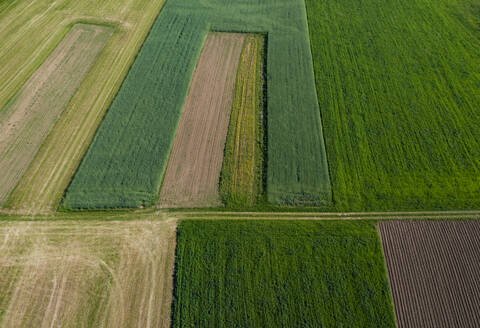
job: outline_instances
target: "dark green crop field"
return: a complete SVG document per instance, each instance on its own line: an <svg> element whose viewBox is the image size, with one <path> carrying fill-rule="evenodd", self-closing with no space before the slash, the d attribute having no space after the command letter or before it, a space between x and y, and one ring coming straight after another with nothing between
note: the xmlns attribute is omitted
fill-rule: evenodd
<svg viewBox="0 0 480 328"><path fill-rule="evenodd" d="M392 1L370 0L366 1L350 0L327 1L323 0L306 0L309 27L319 103L322 114L334 199L338 210L463 209L480 208L480 3L472 0L396 0Z"/></svg>
<svg viewBox="0 0 480 328"><path fill-rule="evenodd" d="M136 60L99 129L65 196L63 207L71 208L135 207L154 204L160 185L193 70L204 39L208 31L250 32L266 34L268 39L266 79L267 88L268 146L267 194L270 203L286 205L325 205L331 203L331 190L323 137L321 120L315 87L304 0L211 0L207 1L187 0L169 0L156 21Z"/></svg>
<svg viewBox="0 0 480 328"><path fill-rule="evenodd" d="M177 231L176 269L173 314L173 327L395 327L393 308L380 242L374 222L242 221L182 221Z"/></svg>

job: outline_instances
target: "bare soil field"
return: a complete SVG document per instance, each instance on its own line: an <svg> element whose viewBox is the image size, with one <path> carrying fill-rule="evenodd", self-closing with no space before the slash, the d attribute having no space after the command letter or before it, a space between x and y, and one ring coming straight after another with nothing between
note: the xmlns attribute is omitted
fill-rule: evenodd
<svg viewBox="0 0 480 328"><path fill-rule="evenodd" d="M223 158L226 138L232 106L234 93L237 70L245 37L243 33L215 33L208 34L192 78L190 88L184 107L166 171L159 201L160 207L204 207L220 205L219 189L219 181Z"/></svg>
<svg viewBox="0 0 480 328"><path fill-rule="evenodd" d="M0 222L0 327L169 327L172 289L176 224L175 220L149 221L132 222L74 222L70 221L56 222Z"/></svg>
<svg viewBox="0 0 480 328"><path fill-rule="evenodd" d="M101 26L82 24L76 24L43 64L31 77L18 93L5 108L0 111L0 173L0 205L6 200L9 194L24 174L41 145L95 61L101 51L113 32L112 28Z"/></svg>
<svg viewBox="0 0 480 328"><path fill-rule="evenodd" d="M379 226L391 285L397 320L399 327L480 327L480 221L437 221L433 222L421 221L415 222L397 221L395 222L381 222Z"/></svg>

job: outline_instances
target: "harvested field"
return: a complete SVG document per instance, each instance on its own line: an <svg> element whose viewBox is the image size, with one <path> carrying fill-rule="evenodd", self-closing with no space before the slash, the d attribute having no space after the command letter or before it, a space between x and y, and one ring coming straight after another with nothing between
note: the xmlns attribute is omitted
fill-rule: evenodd
<svg viewBox="0 0 480 328"><path fill-rule="evenodd" d="M225 144L232 106L237 72L240 57L245 39L245 35L240 33L216 33L210 32L207 37L192 79L166 171L159 201L159 206L170 207L203 207L221 205L218 188L223 159Z"/></svg>
<svg viewBox="0 0 480 328"><path fill-rule="evenodd" d="M480 221L398 222L380 222L379 229L381 234L396 312L397 320L399 327L433 327L437 328L448 327L480 327Z"/></svg>
<svg viewBox="0 0 480 328"><path fill-rule="evenodd" d="M97 128L126 75L148 32L165 1L136 0L81 1L59 0L17 0L2 3L0 9L0 39L2 43L0 50L0 106L1 109L20 89L48 57L75 23L85 22L114 27L115 31L58 120L40 148L35 158L5 204L10 209L27 213L48 212L56 208L92 139Z"/></svg>
<svg viewBox="0 0 480 328"><path fill-rule="evenodd" d="M264 152L266 146L264 142L264 127L265 123L264 110L265 103L263 98L265 89L264 60L265 35L248 35L243 48L238 70L235 88L235 93L230 121L225 149L225 156L222 169L220 187L220 194L223 202L229 207L251 207L257 204L263 195Z"/></svg>
<svg viewBox="0 0 480 328"><path fill-rule="evenodd" d="M6 200L9 194L24 174L41 145L95 61L101 51L113 32L112 28L101 26L81 24L76 24L43 64L31 77L14 98L0 112L0 173L0 205Z"/></svg>
<svg viewBox="0 0 480 328"><path fill-rule="evenodd" d="M0 327L169 327L172 289L176 222L168 221L109 222L77 222L73 221L32 223L24 222L0 222Z"/></svg>

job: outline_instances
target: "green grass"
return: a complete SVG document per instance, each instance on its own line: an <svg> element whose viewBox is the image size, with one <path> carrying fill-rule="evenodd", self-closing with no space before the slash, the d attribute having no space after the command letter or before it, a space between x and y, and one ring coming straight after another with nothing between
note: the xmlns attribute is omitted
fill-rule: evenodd
<svg viewBox="0 0 480 328"><path fill-rule="evenodd" d="M304 2L300 0L248 0L244 1L222 0L212 0L204 2L193 0L169 0L161 12L130 71L97 133L66 194L63 204L65 208L100 208L149 206L155 203L178 122L188 89L191 76L205 37L209 30L260 33L268 34L267 66L268 164L267 188L268 200L273 203L287 205L325 205L331 202L331 190L322 133L321 119L316 95Z"/></svg>
<svg viewBox="0 0 480 328"><path fill-rule="evenodd" d="M459 209L480 208L480 128L480 32L479 28L480 10L478 3L472 0L402 0L388 1L372 0L366 1L342 0L336 1L306 0L318 98L322 114L335 206L340 210Z"/></svg>
<svg viewBox="0 0 480 328"><path fill-rule="evenodd" d="M258 202L262 202L264 197L264 185L263 173L264 167L265 135L264 126L265 122L264 111L265 74L264 69L264 52L266 41L264 35L249 35L244 44L238 69L235 92L226 143L220 183L220 194L225 205L230 208L241 208L255 206Z"/></svg>
<svg viewBox="0 0 480 328"><path fill-rule="evenodd" d="M357 222L227 221L203 221L182 221L177 231L176 269L173 312L173 327L380 327L395 327L394 314L380 242L374 222Z"/></svg>

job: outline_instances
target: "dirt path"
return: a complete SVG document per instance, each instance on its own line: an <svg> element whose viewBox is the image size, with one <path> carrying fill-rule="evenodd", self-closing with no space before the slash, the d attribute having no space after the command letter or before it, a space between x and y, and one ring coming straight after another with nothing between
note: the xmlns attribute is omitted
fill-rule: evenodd
<svg viewBox="0 0 480 328"><path fill-rule="evenodd" d="M237 69L244 41L245 35L237 33L209 33L193 75L191 84L170 156L158 204L163 207L200 207L215 206L220 204L218 188L226 137L232 106Z"/></svg>
<svg viewBox="0 0 480 328"><path fill-rule="evenodd" d="M450 222L441 221L439 222L383 222L379 224L396 312L397 320L399 327L463 327L480 327L480 222L476 221Z"/></svg>
<svg viewBox="0 0 480 328"><path fill-rule="evenodd" d="M45 139L92 65L112 33L112 29L108 27L78 24L73 27L63 40L37 71L31 77L15 97L13 101L0 111L0 173L0 205L6 200L9 194L24 174Z"/></svg>
<svg viewBox="0 0 480 328"><path fill-rule="evenodd" d="M156 221L119 222L111 223L96 222L0 223L0 327L68 327L72 326L113 327L170 327L170 312L172 293L176 222L172 220Z"/></svg>

